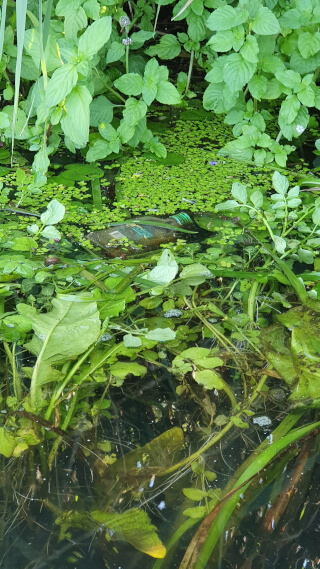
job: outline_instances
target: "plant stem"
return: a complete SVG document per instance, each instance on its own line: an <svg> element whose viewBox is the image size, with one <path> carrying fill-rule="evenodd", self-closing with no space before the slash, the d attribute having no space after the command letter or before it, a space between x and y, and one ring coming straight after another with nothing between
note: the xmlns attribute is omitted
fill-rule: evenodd
<svg viewBox="0 0 320 569"><path fill-rule="evenodd" d="M259 290L260 284L258 281L254 281L254 282L250 290L249 296L248 299L248 314L249 320L250 322L254 322L254 315L256 304L256 298L258 290Z"/></svg>
<svg viewBox="0 0 320 569"><path fill-rule="evenodd" d="M192 72L194 59L194 50L192 49L190 54L189 67L188 73L187 82L184 94L185 94L188 92L191 81Z"/></svg>

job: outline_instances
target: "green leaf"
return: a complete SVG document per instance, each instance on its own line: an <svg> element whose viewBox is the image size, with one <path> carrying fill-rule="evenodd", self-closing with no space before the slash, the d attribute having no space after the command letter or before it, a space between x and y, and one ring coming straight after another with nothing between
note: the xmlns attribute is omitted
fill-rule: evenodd
<svg viewBox="0 0 320 569"><path fill-rule="evenodd" d="M183 515L184 515L192 519L198 519L204 517L204 516L207 512L207 508L204 506L198 506L200 507L187 508L187 509L183 511Z"/></svg>
<svg viewBox="0 0 320 569"><path fill-rule="evenodd" d="M160 42L156 45L152 46L145 50L145 53L150 56L157 56L161 59L167 59L169 60L179 56L181 50L181 46L175 35L170 34L166 34L161 37Z"/></svg>
<svg viewBox="0 0 320 569"><path fill-rule="evenodd" d="M267 88L267 82L268 84L267 78L262 75L258 76L259 75L254 75L250 80L248 84L248 87L250 92L253 97L259 101L263 96L266 92Z"/></svg>
<svg viewBox="0 0 320 569"><path fill-rule="evenodd" d="M228 200L226 201L216 205L215 207L215 211L221 211L232 210L238 207L240 207L241 204L234 200Z"/></svg>
<svg viewBox="0 0 320 569"><path fill-rule="evenodd" d="M112 20L111 16L102 17L91 24L79 38L78 49L79 55L86 59L91 59L105 44L109 39L111 34L112 26Z"/></svg>
<svg viewBox="0 0 320 569"><path fill-rule="evenodd" d="M62 295L51 300L53 308L46 313L38 313L35 308L25 304L17 304L17 311L31 320L34 333L33 339L24 346L37 357L31 381L30 392L31 406L35 409L42 404L41 385L55 380L55 371L51 366L57 364L61 364L72 359L86 351L98 338L100 333L100 323L99 314L96 302L91 300L91 295Z"/></svg>
<svg viewBox="0 0 320 569"><path fill-rule="evenodd" d="M137 96L141 94L143 86L143 81L142 77L138 74L134 73L125 74L114 82L115 87L124 94L128 95Z"/></svg>
<svg viewBox="0 0 320 569"><path fill-rule="evenodd" d="M47 225L41 232L41 235L47 239L53 239L60 240L61 238L61 234L55 227L51 225Z"/></svg>
<svg viewBox="0 0 320 569"><path fill-rule="evenodd" d="M220 31L229 30L247 21L248 16L248 12L245 10L241 11L237 11L231 6L227 5L222 7L217 8L209 17L206 24L209 29L213 31Z"/></svg>
<svg viewBox="0 0 320 569"><path fill-rule="evenodd" d="M245 60L252 63L257 63L259 59L258 58L259 48L257 40L254 36L250 35L248 35L244 44L240 49L240 53Z"/></svg>
<svg viewBox="0 0 320 569"><path fill-rule="evenodd" d="M184 267L180 274L180 278L183 279L189 279L195 277L199 277L212 278L212 274L210 270L205 266L199 263L193 263L195 264L188 265Z"/></svg>
<svg viewBox="0 0 320 569"><path fill-rule="evenodd" d="M123 340L124 346L127 348L138 347L142 345L142 342L139 336L135 336L131 334L126 334L125 336L124 334Z"/></svg>
<svg viewBox="0 0 320 569"><path fill-rule="evenodd" d="M244 204L248 203L247 202L247 193L246 186L237 182L236 182L232 184L232 188L231 193L234 198Z"/></svg>
<svg viewBox="0 0 320 569"><path fill-rule="evenodd" d="M134 126L146 115L147 111L147 104L143 101L132 98L128 98L126 102L124 112L123 110L123 115L125 122L132 126Z"/></svg>
<svg viewBox="0 0 320 569"><path fill-rule="evenodd" d="M156 328L154 329L149 331L145 336L145 338L149 340L153 340L159 342L165 342L170 341L175 339L176 335L176 333L170 328Z"/></svg>
<svg viewBox="0 0 320 569"><path fill-rule="evenodd" d="M282 120L286 124L290 125L296 118L300 108L301 104L298 99L297 96L292 94L286 97L286 99L282 102L279 115L279 120Z"/></svg>
<svg viewBox="0 0 320 569"><path fill-rule="evenodd" d="M156 97L157 101L163 104L173 105L178 104L181 102L180 94L174 85L168 81L161 81L158 85Z"/></svg>
<svg viewBox="0 0 320 569"><path fill-rule="evenodd" d="M312 220L315 225L319 225L320 223L320 207L317 207L314 211L312 215Z"/></svg>
<svg viewBox="0 0 320 569"><path fill-rule="evenodd" d="M164 249L159 259L156 267L147 273L143 273L142 275L138 275L145 281L155 283L160 286L165 286L174 280L178 272L178 265L172 252L168 249Z"/></svg>
<svg viewBox="0 0 320 569"><path fill-rule="evenodd" d="M160 76L159 65L156 59L151 59L147 64L144 71L143 85L142 94L144 100L149 106L155 98L157 93L159 81L160 81Z"/></svg>
<svg viewBox="0 0 320 569"><path fill-rule="evenodd" d="M90 126L98 127L101 122L107 124L111 122L113 118L113 104L103 95L97 96L99 97L94 98L90 105Z"/></svg>
<svg viewBox="0 0 320 569"><path fill-rule="evenodd" d="M274 235L273 239L275 246L276 251L281 254L284 254L286 247L286 240L279 236L276 236Z"/></svg>
<svg viewBox="0 0 320 569"><path fill-rule="evenodd" d="M289 185L288 179L277 171L275 171L273 175L272 180L274 188L278 194L281 194L282 196L286 195Z"/></svg>
<svg viewBox="0 0 320 569"><path fill-rule="evenodd" d="M298 37L298 48L303 58L307 59L312 56L316 54L320 51L320 36L319 32L301 32Z"/></svg>
<svg viewBox="0 0 320 569"><path fill-rule="evenodd" d="M261 7L256 14L252 22L252 30L256 33L260 35L270 35L277 34L281 31L279 23L276 17L272 11L266 7Z"/></svg>
<svg viewBox="0 0 320 569"><path fill-rule="evenodd" d="M199 42L203 41L206 37L207 33L206 20L207 16L207 12L203 12L203 15L198 15L193 12L190 12L187 17L188 30L188 34L191 40L195 42Z"/></svg>
<svg viewBox="0 0 320 569"><path fill-rule="evenodd" d="M247 428L249 427L248 423L244 422L240 417L236 416L232 416L231 419L231 420L234 424L236 426L239 428Z"/></svg>
<svg viewBox="0 0 320 569"><path fill-rule="evenodd" d="M46 211L41 214L41 223L45 225L53 225L59 222L63 219L65 212L65 206L55 199L52 199L47 206Z"/></svg>
<svg viewBox="0 0 320 569"><path fill-rule="evenodd" d="M314 262L314 257L311 251L306 249L300 248L299 248L297 253L300 261L303 263L309 264L313 264Z"/></svg>
<svg viewBox="0 0 320 569"><path fill-rule="evenodd" d="M252 202L256 209L258 209L262 207L263 203L263 193L258 190L257 190L250 195L250 201ZM265 152L264 150L263 152Z"/></svg>
<svg viewBox="0 0 320 569"><path fill-rule="evenodd" d="M249 82L253 75L256 69L256 65L245 60L241 55L242 54L234 53L227 57L227 62L224 68L223 72L223 76L224 80L228 86L231 91L237 91L241 89Z"/></svg>
<svg viewBox="0 0 320 569"><path fill-rule="evenodd" d="M195 372L194 377L195 381L199 384L204 386L205 388L210 390L212 389L223 390L224 387L223 382L219 374L209 369L204 370Z"/></svg>
<svg viewBox="0 0 320 569"><path fill-rule="evenodd" d="M125 54L125 46L121 43L117 41L113 41L110 47L107 52L106 61L107 64L117 61L121 60L122 58Z"/></svg>
<svg viewBox="0 0 320 569"><path fill-rule="evenodd" d="M76 148L82 148L86 146L89 138L90 104L92 100L90 93L85 85L77 85L66 98L65 103L65 110L66 114L61 118L61 126L66 136L72 141Z"/></svg>
<svg viewBox="0 0 320 569"><path fill-rule="evenodd" d="M113 152L110 146L110 143L104 140L100 139L101 140L96 140L92 146L89 149L86 155L86 160L89 162L95 162L96 160L100 160L105 158L107 156Z"/></svg>
<svg viewBox="0 0 320 569"><path fill-rule="evenodd" d="M299 86L301 82L301 78L300 74L295 72L296 71L288 70L284 70L286 71L281 71L276 73L275 75L278 80L279 81L286 87L290 88L291 89L295 88Z"/></svg>
<svg viewBox="0 0 320 569"><path fill-rule="evenodd" d="M261 166L264 165L267 154L265 150L263 149L257 149L256 151L255 149L253 156L255 163L257 166Z"/></svg>
<svg viewBox="0 0 320 569"><path fill-rule="evenodd" d="M48 86L46 92L46 107L52 107L56 105L62 101L70 93L77 82L78 74L74 65L70 63L68 63L55 70L51 78L48 82Z"/></svg>
<svg viewBox="0 0 320 569"><path fill-rule="evenodd" d="M207 496L207 492L196 488L183 488L182 491L185 496L189 499L193 501L200 501L205 497Z"/></svg>
<svg viewBox="0 0 320 569"><path fill-rule="evenodd" d="M138 377L143 377L147 372L146 367L139 364L135 362L124 362L120 361L110 366L110 372L113 376L122 379L126 379L127 375L131 374Z"/></svg>
<svg viewBox="0 0 320 569"><path fill-rule="evenodd" d="M128 542L139 551L157 559L165 558L166 550L157 535L156 529L151 523L146 513L141 509L136 508L120 513L113 513L102 511L97 511L89 513L91 517L97 523L106 529L106 540L110 539L111 532L114 539ZM122 468L125 468L123 464Z"/></svg>
<svg viewBox="0 0 320 569"><path fill-rule="evenodd" d="M297 96L300 102L304 105L308 107L314 107L315 105L315 93L311 85L307 85L303 83L300 86L299 90L297 92Z"/></svg>
<svg viewBox="0 0 320 569"><path fill-rule="evenodd" d="M204 93L203 99L203 103L204 109L209 110L213 110L217 113L221 113L225 111L224 103L223 98L223 92L225 87L225 83L220 83L216 84L212 83L207 88Z"/></svg>
<svg viewBox="0 0 320 569"><path fill-rule="evenodd" d="M1 454L7 458L11 457L14 449L16 447L17 443L15 439L11 433L6 429L2 426L0 429L0 454Z"/></svg>
<svg viewBox="0 0 320 569"><path fill-rule="evenodd" d="M206 45L210 45L215 51L220 52L226 52L230 50L232 48L234 40L234 35L232 31L230 30L224 30L226 31L219 32L212 36Z"/></svg>

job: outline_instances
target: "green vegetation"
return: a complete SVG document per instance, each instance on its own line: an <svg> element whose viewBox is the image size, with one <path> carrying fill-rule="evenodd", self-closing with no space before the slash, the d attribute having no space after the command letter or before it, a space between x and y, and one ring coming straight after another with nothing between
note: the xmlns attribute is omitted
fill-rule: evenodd
<svg viewBox="0 0 320 569"><path fill-rule="evenodd" d="M169 569L176 545L196 523L200 525L179 560L180 569L219 567L222 554L232 566L227 536L239 531L247 513L265 500L269 506L243 569L256 560L273 567L266 532L283 532L290 521L315 516L310 505L320 502L307 478L305 494L298 489L306 464L315 464L319 448L320 330L320 204L316 157L313 170L299 155L302 145L319 155L319 96L320 12L317 0L200 0L120 2L91 0L3 1L0 38L2 102L0 113L0 353L2 369L0 399L0 458L4 473L24 467L18 484L15 472L11 488L26 499L34 495L58 528L57 538L73 545L77 530L106 550L110 567L118 554L110 541L121 541L156 560L153 569ZM116 234L123 221L139 226L135 218L145 214L165 217L187 210L195 225L173 231L171 241L150 252L143 246L132 256L131 241ZM110 226L115 226L115 243L120 246L121 256L111 259L90 241L90 233ZM163 495L167 497L175 484L174 523L157 531ZM63 503L59 483L59 464L65 465L72 484ZM0 487L1 520L6 520L7 486ZM83 481L90 479L90 496L85 493ZM123 448L123 420L128 424ZM234 472L227 481L225 465ZM158 221L142 220L141 224L162 224ZM45 480L48 491L38 491ZM288 467L289 481L282 475Z"/></svg>

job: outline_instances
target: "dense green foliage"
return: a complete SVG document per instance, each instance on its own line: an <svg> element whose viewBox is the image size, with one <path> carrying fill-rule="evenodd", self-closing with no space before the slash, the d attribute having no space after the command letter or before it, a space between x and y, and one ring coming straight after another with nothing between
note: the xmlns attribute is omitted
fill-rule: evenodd
<svg viewBox="0 0 320 569"><path fill-rule="evenodd" d="M320 20L319 6L316 0L266 0L263 5L257 0L225 2L221 0L194 0L185 4L182 0L169 9L170 1L152 3L142 0L131 6L129 15L116 0L111 0L105 5L97 0L77 0L42 3L35 0L29 3L21 2L17 7L10 1L4 11L0 33L2 51L3 104L0 116L1 139L9 141L13 133L16 139L26 141L31 151L36 152L33 164L34 171L45 174L49 164L49 158L63 142L74 153L78 148L90 163L118 153L125 144L132 148L138 145L164 159L166 148L147 126L147 111L158 103L183 107L186 98L196 96L190 89L193 66L199 67L209 84L203 95L204 108L219 113L226 113L225 122L233 127L233 133L237 140L227 143L221 152L230 156L254 161L259 166L273 162L285 167L288 154L296 147L289 143L300 137L310 124L310 110L320 108L320 91L316 82L318 77L320 40L317 27ZM189 72L174 73L176 86L169 78L169 68L160 61L178 61L183 54L189 54ZM172 33L157 33L158 17L163 10L167 20L173 15ZM278 113L278 134L266 133L268 121ZM22 98L19 103L20 77ZM17 43L15 39L15 22L17 26ZM11 77L15 72L15 86Z"/></svg>

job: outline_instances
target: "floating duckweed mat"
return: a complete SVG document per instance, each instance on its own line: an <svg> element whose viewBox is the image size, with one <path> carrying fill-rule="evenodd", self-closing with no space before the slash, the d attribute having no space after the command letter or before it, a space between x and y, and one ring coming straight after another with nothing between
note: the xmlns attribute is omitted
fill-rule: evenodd
<svg viewBox="0 0 320 569"><path fill-rule="evenodd" d="M237 181L246 185L248 189L258 187L262 191L270 189L273 170L269 168L257 167L241 162L218 156L218 150L233 138L231 127L223 123L221 118L213 115L210 120L200 121L178 120L164 131L162 127L157 133L160 141L164 143L168 151L168 157L162 160L146 155L137 155L130 158L122 165L117 181L117 195L122 207L130 209L134 214L142 212L153 212L160 215L172 214L179 210L187 209L193 212L213 211L217 203L225 200L230 194L232 183Z"/></svg>
<svg viewBox="0 0 320 569"><path fill-rule="evenodd" d="M149 213L160 215L169 215L181 210L187 210L194 212L213 211L217 203L225 200L230 194L232 183L237 181L246 185L249 193L258 187L263 193L271 187L273 169L260 167L218 156L218 150L233 138L232 127L223 123L223 117L209 113L192 111L182 111L180 118L169 123L166 116L161 117L167 122L154 122L149 125L153 131L166 146L169 155L164 159L157 159L154 155L141 153L137 150L123 162L116 180L116 202L103 203L101 211L95 210L92 205L92 192L89 186L90 181L75 181L72 187L62 184L59 177L54 177L40 190L30 191L25 187L22 192L24 197L20 200L21 190L16 180L16 174L12 172L0 178L3 183L11 188L11 192L17 196L20 208L34 212L42 211L54 197L66 206L66 215L60 225L62 232L66 235L80 238L84 233L105 228L108 223L124 221L130 211L134 215ZM11 230L21 229L30 223L30 218L15 217ZM109 169L120 164L116 163L98 164L101 169ZM101 178L101 185L108 184L107 180ZM199 116L199 120L190 120ZM299 164L296 169L304 167ZM7 224L4 232L9 229Z"/></svg>

